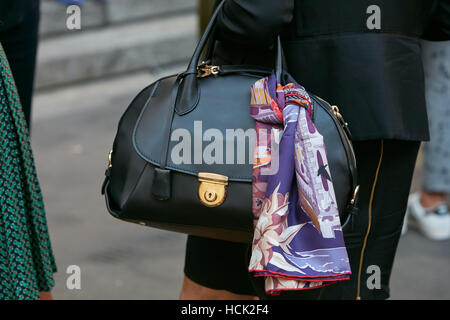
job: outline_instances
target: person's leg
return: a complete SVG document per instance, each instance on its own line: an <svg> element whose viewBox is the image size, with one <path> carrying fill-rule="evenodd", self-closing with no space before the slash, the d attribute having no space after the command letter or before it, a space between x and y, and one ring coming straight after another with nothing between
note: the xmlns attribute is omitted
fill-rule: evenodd
<svg viewBox="0 0 450 320"><path fill-rule="evenodd" d="M423 191L421 202L426 207L431 207L436 206L445 202L445 194L450 193L450 80L448 75L450 74L450 41L440 43L430 42L423 43L425 77L427 109L428 113L430 128L430 142L424 143L424 168Z"/></svg>
<svg viewBox="0 0 450 320"><path fill-rule="evenodd" d="M445 200L450 191L450 80L447 76L450 72L450 41L440 43L423 42L423 50L427 107L431 140L423 145L423 177L422 190L410 196L408 208L408 219L405 219L404 234L408 223L413 226L430 239L443 240L450 238L450 211Z"/></svg>
<svg viewBox="0 0 450 320"><path fill-rule="evenodd" d="M53 296L52 296L51 292L43 291L44 292L40 292L40 296L39 300L54 300Z"/></svg>
<svg viewBox="0 0 450 320"><path fill-rule="evenodd" d="M30 1L33 3L24 19L20 24L0 33L0 42L1 42L9 62L14 79L19 95L22 107L28 127L30 128L31 114L31 108L36 61L38 37L38 29L40 13L39 12L39 1Z"/></svg>
<svg viewBox="0 0 450 320"><path fill-rule="evenodd" d="M246 299L253 299L255 295L249 279L248 266L246 259L246 251L249 245L205 238L192 236L188 236L186 247L186 252L184 272L185 276L179 299L199 300L204 299L233 299L237 300Z"/></svg>
<svg viewBox="0 0 450 320"><path fill-rule="evenodd" d="M265 294L263 278L249 277L257 296L262 299L291 299L300 300L323 299L385 299L389 297L389 283L391 271L397 246L418 150L420 142L390 141L375 140L354 143L358 167L358 177L360 185L360 193L359 212L354 222L354 228L344 230L344 237L351 266L352 274L350 280L317 289L298 291L284 292L277 296L272 296ZM210 241L201 241L202 238L191 237L193 241L188 246L185 270L186 275L201 285L219 290L225 287L232 288L231 284L226 285L219 279L238 279L234 277L224 277L227 262L233 261L233 265L238 267L240 278L236 283L241 284L246 283L245 276L250 256L250 246L238 246L234 249L227 245L230 251L225 251L222 257L239 252L238 258L220 259L219 251L225 249L219 242L214 244ZM367 287L367 278L372 274L367 271L369 266L376 266L380 268L380 289ZM245 261L242 265L239 261L244 249L247 253ZM217 297L217 292L205 292L204 297ZM240 288L238 293L249 294L249 290ZM190 290L196 290L194 285ZM211 252L212 256L204 253ZM185 286L189 289L189 283Z"/></svg>
<svg viewBox="0 0 450 320"><path fill-rule="evenodd" d="M432 210L436 208L438 206L445 203L446 201L446 193L441 192L437 192L427 191L427 189L423 189L421 192L420 201L420 203L424 209L428 210Z"/></svg>
<svg viewBox="0 0 450 320"><path fill-rule="evenodd" d="M218 290L209 288L201 285L191 280L185 276L180 294L180 300L252 300L259 299L255 296L251 295L247 295L237 294L224 290Z"/></svg>
<svg viewBox="0 0 450 320"><path fill-rule="evenodd" d="M361 255L360 274L360 294L362 299L387 299L390 294L389 282L402 227L417 156L421 142L407 141L385 140L383 146L383 152L377 181L371 199L371 223L367 233L367 238L365 250Z"/></svg>

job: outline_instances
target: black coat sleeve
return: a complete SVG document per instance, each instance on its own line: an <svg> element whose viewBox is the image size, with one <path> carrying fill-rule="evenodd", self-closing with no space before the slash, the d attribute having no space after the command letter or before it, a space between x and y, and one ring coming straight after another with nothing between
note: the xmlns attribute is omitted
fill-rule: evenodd
<svg viewBox="0 0 450 320"><path fill-rule="evenodd" d="M294 0L225 0L224 6L218 16L216 38L241 47L250 47L266 49L270 47L274 42L276 35L278 35L284 26L292 21L294 9Z"/></svg>
<svg viewBox="0 0 450 320"><path fill-rule="evenodd" d="M432 15L430 22L423 36L424 39L432 41L445 41L450 40L450 0L437 0Z"/></svg>

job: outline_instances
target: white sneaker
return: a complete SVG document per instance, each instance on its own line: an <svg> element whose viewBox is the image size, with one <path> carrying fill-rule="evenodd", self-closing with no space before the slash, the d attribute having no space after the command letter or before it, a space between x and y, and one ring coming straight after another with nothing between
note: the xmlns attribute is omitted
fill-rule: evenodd
<svg viewBox="0 0 450 320"><path fill-rule="evenodd" d="M408 202L408 206L404 221L409 223L404 223L404 229L407 224L412 227L416 228L427 237L433 240L443 240L450 239L450 213L446 204L443 204L432 210L425 210L420 203L420 193L415 193L410 195ZM404 234L402 229L402 235Z"/></svg>

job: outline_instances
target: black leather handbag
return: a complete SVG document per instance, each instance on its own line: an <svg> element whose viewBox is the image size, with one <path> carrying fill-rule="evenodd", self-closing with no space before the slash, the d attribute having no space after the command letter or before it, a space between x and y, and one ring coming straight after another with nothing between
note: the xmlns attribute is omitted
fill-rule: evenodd
<svg viewBox="0 0 450 320"><path fill-rule="evenodd" d="M252 161L228 161L232 164L208 163L196 159L179 163L171 156L179 142L176 138L182 133L194 138L190 151L194 158L205 142L199 136L199 127L204 132L211 128L221 133L223 146L231 146L226 156L234 155L234 160L240 146L250 149L249 157L253 155L248 139L242 139L242 135L229 135L226 131L242 132L255 127L254 121L250 116L250 87L259 79L273 73L270 69L248 66L213 66L198 62L210 36L222 2L215 10L207 27L197 46L186 71L159 79L142 90L134 99L120 120L111 152L102 191L105 196L108 210L115 218L148 226L200 236L238 242L251 242L253 238L252 191ZM334 183L339 212L344 231L356 212L357 190L356 162L347 126L338 109L311 93L314 108L313 122L324 137L332 179ZM279 39L275 72L281 83L294 81L282 67L282 51Z"/></svg>

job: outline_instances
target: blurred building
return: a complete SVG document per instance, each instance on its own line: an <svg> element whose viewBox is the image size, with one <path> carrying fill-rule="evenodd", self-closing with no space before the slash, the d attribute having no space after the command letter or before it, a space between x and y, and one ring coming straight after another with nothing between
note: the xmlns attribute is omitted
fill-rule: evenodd
<svg viewBox="0 0 450 320"><path fill-rule="evenodd" d="M69 16L66 11L69 5L56 0L42 0L41 9L40 41L36 85L37 89L46 88L103 78L113 75L124 74L148 68L149 70L160 68L186 60L192 53L198 33L198 20L197 16L198 0L107 0L101 1L85 0L81 6L81 30L67 30L66 21Z"/></svg>

